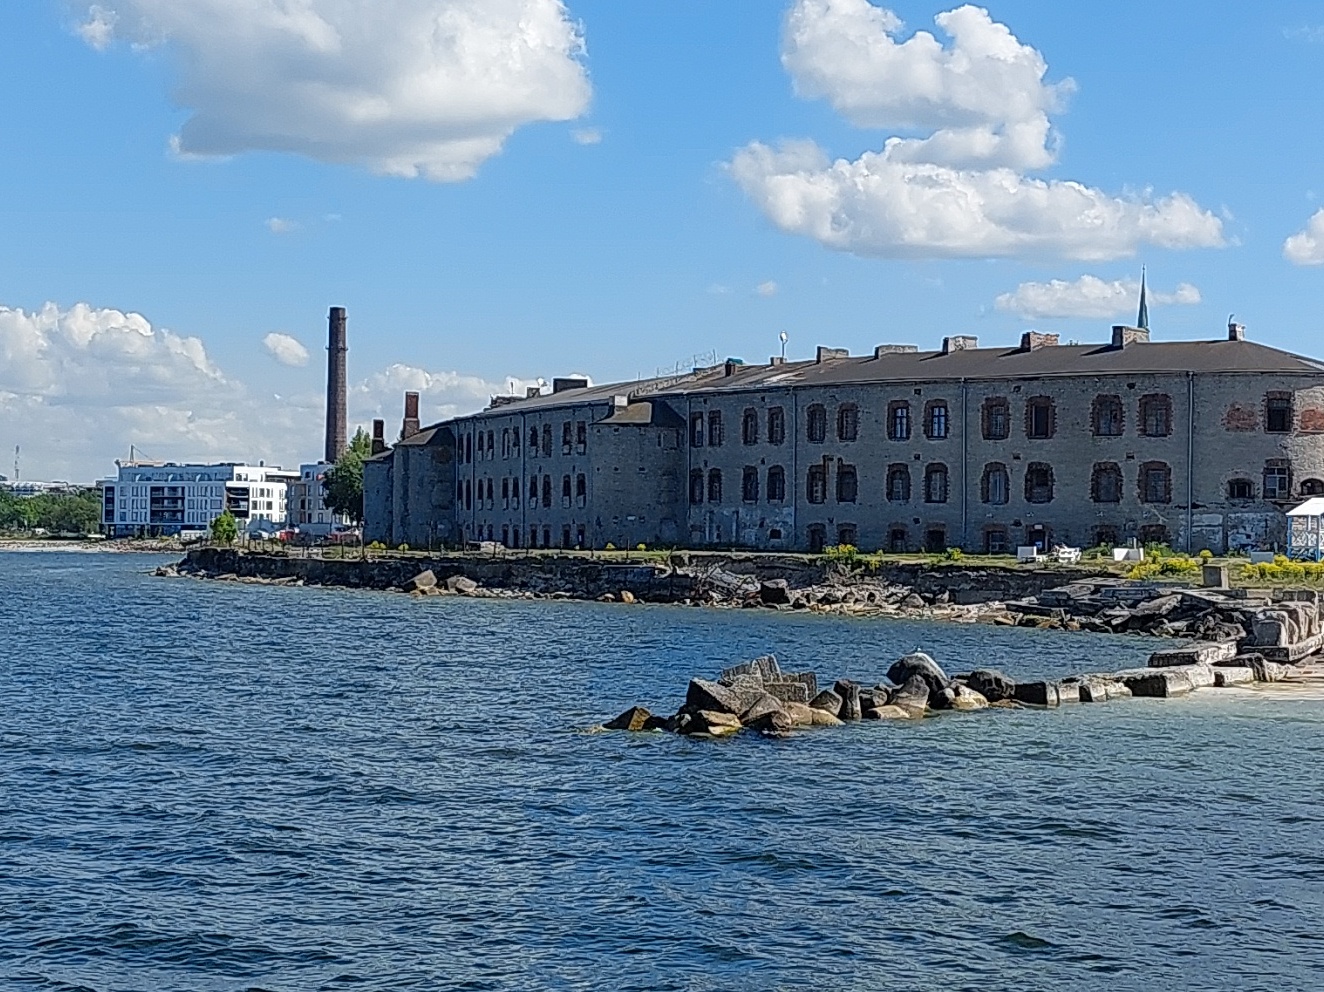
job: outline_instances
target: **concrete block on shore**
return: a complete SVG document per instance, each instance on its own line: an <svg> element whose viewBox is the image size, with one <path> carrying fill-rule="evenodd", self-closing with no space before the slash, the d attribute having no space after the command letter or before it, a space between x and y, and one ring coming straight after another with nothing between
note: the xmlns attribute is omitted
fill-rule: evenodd
<svg viewBox="0 0 1324 992"><path fill-rule="evenodd" d="M807 705L811 698L808 685L798 681L775 681L771 682L765 682L763 687L766 692L783 703L802 703Z"/></svg>
<svg viewBox="0 0 1324 992"><path fill-rule="evenodd" d="M1236 658L1238 647L1236 641L1221 641L1219 642L1195 644L1187 647L1160 651L1152 654L1148 662L1149 668L1177 667L1200 664L1205 665L1213 665Z"/></svg>
<svg viewBox="0 0 1324 992"><path fill-rule="evenodd" d="M1222 666L1214 669L1215 686L1220 688L1252 683L1256 681L1254 672L1250 667L1230 666Z"/></svg>

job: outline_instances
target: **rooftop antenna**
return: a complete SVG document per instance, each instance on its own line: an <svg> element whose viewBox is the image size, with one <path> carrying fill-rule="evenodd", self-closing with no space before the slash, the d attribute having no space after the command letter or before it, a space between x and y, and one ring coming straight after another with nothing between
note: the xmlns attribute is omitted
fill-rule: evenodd
<svg viewBox="0 0 1324 992"><path fill-rule="evenodd" d="M786 331L782 330L779 335L779 339L781 344L781 358L784 363L785 358L786 348L788 339L788 335Z"/></svg>

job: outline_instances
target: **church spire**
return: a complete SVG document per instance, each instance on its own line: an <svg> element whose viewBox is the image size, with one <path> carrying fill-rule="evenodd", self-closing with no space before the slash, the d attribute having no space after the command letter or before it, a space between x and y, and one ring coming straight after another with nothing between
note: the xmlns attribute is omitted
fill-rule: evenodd
<svg viewBox="0 0 1324 992"><path fill-rule="evenodd" d="M1139 306L1136 326L1140 329L1149 330L1149 322L1146 292L1146 274L1145 269L1142 265L1142 276L1139 300Z"/></svg>

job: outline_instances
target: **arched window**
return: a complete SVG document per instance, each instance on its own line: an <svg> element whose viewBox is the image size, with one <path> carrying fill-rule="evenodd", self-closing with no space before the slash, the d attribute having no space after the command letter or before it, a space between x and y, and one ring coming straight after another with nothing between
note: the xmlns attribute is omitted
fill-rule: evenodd
<svg viewBox="0 0 1324 992"><path fill-rule="evenodd" d="M785 442L785 416L783 408L779 406L770 408L767 415L768 419L768 443L778 445Z"/></svg>
<svg viewBox="0 0 1324 992"><path fill-rule="evenodd" d="M537 475L532 475L529 481L529 492L528 494L530 506L535 505L538 499L539 493L539 479Z"/></svg>
<svg viewBox="0 0 1324 992"><path fill-rule="evenodd" d="M552 507L552 478L549 474L542 477L542 503L545 509Z"/></svg>
<svg viewBox="0 0 1324 992"><path fill-rule="evenodd" d="M1170 503L1172 498L1172 481L1170 465L1162 462L1146 462L1141 465L1139 474L1140 492L1140 499L1142 503L1153 504Z"/></svg>
<svg viewBox="0 0 1324 992"><path fill-rule="evenodd" d="M552 425L550 423L542 425L542 451L544 456L551 457L552 453Z"/></svg>
<svg viewBox="0 0 1324 992"><path fill-rule="evenodd" d="M562 492L563 506L569 507L572 494L572 481L570 475L564 475L562 483Z"/></svg>
<svg viewBox="0 0 1324 992"><path fill-rule="evenodd" d="M1227 495L1230 500L1244 501L1254 499L1254 484L1251 479L1241 478L1235 478L1228 481L1227 486Z"/></svg>
<svg viewBox="0 0 1324 992"><path fill-rule="evenodd" d="M855 441L858 436L858 422L859 414L858 407L852 403L841 404L838 410L837 421L837 431L838 439L844 442Z"/></svg>
<svg viewBox="0 0 1324 992"><path fill-rule="evenodd" d="M889 466L886 485L886 496L889 502L909 502L911 497L911 477L909 465L902 463L896 463Z"/></svg>
<svg viewBox="0 0 1324 992"><path fill-rule="evenodd" d="M1139 402L1140 424L1140 432L1144 437L1166 437L1172 433L1172 402L1170 396L1163 394L1152 394L1141 397Z"/></svg>
<svg viewBox="0 0 1324 992"><path fill-rule="evenodd" d="M1034 504L1042 504L1052 502L1054 495L1054 481L1052 467L1045 463L1032 463L1027 467L1025 482L1025 501Z"/></svg>
<svg viewBox="0 0 1324 992"><path fill-rule="evenodd" d="M838 468L837 477L837 503L853 503L857 501L858 491L858 477L856 468L851 465L843 465Z"/></svg>
<svg viewBox="0 0 1324 992"><path fill-rule="evenodd" d="M1003 397L990 397L984 401L982 411L982 435L985 440L1002 440L1009 438L1009 430L1010 418L1008 401Z"/></svg>
<svg viewBox="0 0 1324 992"><path fill-rule="evenodd" d="M820 404L813 404L807 410L806 420L807 440L811 443L824 443L826 436L826 424L827 420L825 407Z"/></svg>
<svg viewBox="0 0 1324 992"><path fill-rule="evenodd" d="M1307 497L1311 497L1324 495L1324 480L1314 478L1310 478L1302 481L1300 488L1301 495Z"/></svg>
<svg viewBox="0 0 1324 992"><path fill-rule="evenodd" d="M742 472L742 500L747 503L756 503L759 498L759 473L757 468L753 466L746 466Z"/></svg>
<svg viewBox="0 0 1324 992"><path fill-rule="evenodd" d="M767 476L767 500L771 503L785 501L786 495L785 470L780 466L773 466L768 469Z"/></svg>
<svg viewBox="0 0 1324 992"><path fill-rule="evenodd" d="M823 465L818 464L808 467L806 482L806 494L808 502L814 504L823 504L826 500L826 470Z"/></svg>
<svg viewBox="0 0 1324 992"><path fill-rule="evenodd" d="M924 500L928 503L946 503L948 498L948 471L946 465L939 463L928 465L925 475Z"/></svg>
<svg viewBox="0 0 1324 992"><path fill-rule="evenodd" d="M510 482L509 478L502 478L501 493L503 502L509 500L510 486Z"/></svg>
<svg viewBox="0 0 1324 992"><path fill-rule="evenodd" d="M911 432L910 415L910 405L908 401L890 401L888 409L888 439L894 441L904 441L909 440Z"/></svg>
<svg viewBox="0 0 1324 992"><path fill-rule="evenodd" d="M1091 477L1091 499L1097 503L1120 503L1122 499L1123 487L1123 480L1121 468L1115 463L1096 463L1093 467Z"/></svg>
<svg viewBox="0 0 1324 992"><path fill-rule="evenodd" d="M582 507L586 504L587 487L586 474L578 474L576 477L576 484L575 484L577 504Z"/></svg>
<svg viewBox="0 0 1324 992"><path fill-rule="evenodd" d="M949 414L947 402L943 400L931 400L926 404L925 419L925 433L927 438L932 440L948 438L949 429Z"/></svg>
<svg viewBox="0 0 1324 992"><path fill-rule="evenodd" d="M1119 395L1099 395L1093 400L1092 417L1093 435L1105 437L1121 436L1124 431L1124 407Z"/></svg>
<svg viewBox="0 0 1324 992"><path fill-rule="evenodd" d="M757 444L759 439L759 419L758 412L752 408L747 408L744 412L742 418L742 443L748 446Z"/></svg>
<svg viewBox="0 0 1324 992"><path fill-rule="evenodd" d="M702 469L693 469L690 475L690 500L691 504L696 505L702 504L704 500L704 475Z"/></svg>
<svg viewBox="0 0 1324 992"><path fill-rule="evenodd" d="M708 501L711 503L718 503L722 502L722 474L720 469L713 468L709 471L708 478Z"/></svg>
<svg viewBox="0 0 1324 992"><path fill-rule="evenodd" d="M1009 476L1005 465L1001 463L990 463L985 467L981 484L981 496L984 503L994 505L1006 505L1009 500Z"/></svg>
<svg viewBox="0 0 1324 992"><path fill-rule="evenodd" d="M538 429L536 426L529 429L528 442L528 453L530 457L537 457L539 453L539 438Z"/></svg>

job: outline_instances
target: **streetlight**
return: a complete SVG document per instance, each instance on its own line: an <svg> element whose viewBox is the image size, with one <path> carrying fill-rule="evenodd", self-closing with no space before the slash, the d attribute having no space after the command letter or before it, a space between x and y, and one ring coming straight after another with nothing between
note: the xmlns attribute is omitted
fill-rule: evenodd
<svg viewBox="0 0 1324 992"><path fill-rule="evenodd" d="M786 346L788 339L788 333L784 330L779 333L779 339L781 343L781 358L783 362L785 361Z"/></svg>

